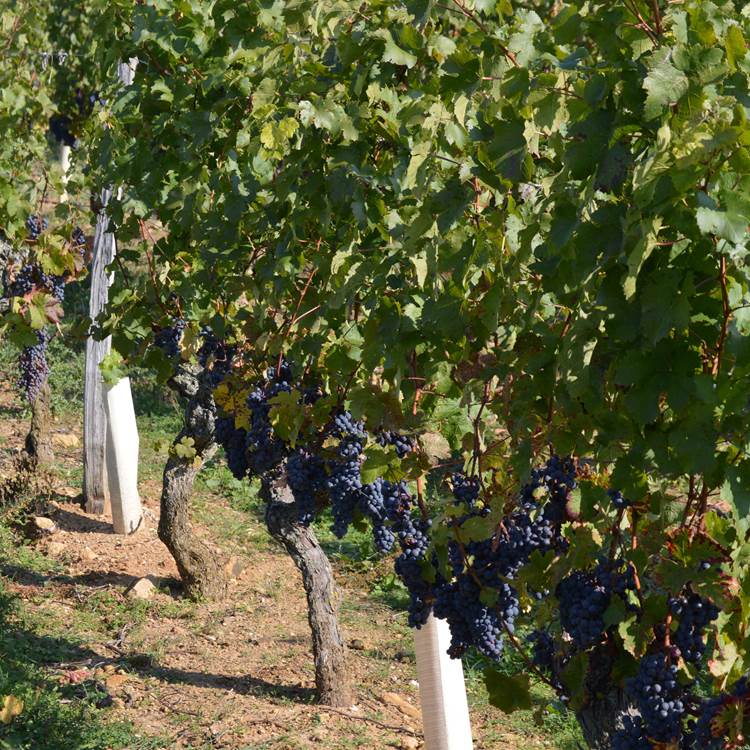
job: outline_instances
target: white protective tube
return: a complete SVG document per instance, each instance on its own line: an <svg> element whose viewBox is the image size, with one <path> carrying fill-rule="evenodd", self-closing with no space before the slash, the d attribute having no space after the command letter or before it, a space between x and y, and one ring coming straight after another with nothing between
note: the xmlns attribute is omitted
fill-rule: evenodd
<svg viewBox="0 0 750 750"><path fill-rule="evenodd" d="M59 147L59 156L62 175L63 192L60 197L60 202L65 203L68 199L67 186L69 179L71 148L70 146L60 142Z"/></svg>
<svg viewBox="0 0 750 750"><path fill-rule="evenodd" d="M141 522L142 512L137 483L138 477L139 439L135 417L129 378L125 377L112 386L104 385L104 398L107 420L107 437L106 464L113 520L114 532L118 534L129 534L135 532Z"/></svg>
<svg viewBox="0 0 750 750"><path fill-rule="evenodd" d="M426 624L414 632L417 674L419 684L425 742L425 750L472 750L473 745L469 713L461 659L451 659L446 652L451 642L448 623L431 615Z"/></svg>

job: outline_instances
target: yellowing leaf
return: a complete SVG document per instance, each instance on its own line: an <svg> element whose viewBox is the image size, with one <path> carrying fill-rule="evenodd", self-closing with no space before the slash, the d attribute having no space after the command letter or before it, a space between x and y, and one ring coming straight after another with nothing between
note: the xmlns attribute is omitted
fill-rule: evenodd
<svg viewBox="0 0 750 750"><path fill-rule="evenodd" d="M5 724L9 724L14 718L21 714L24 705L22 701L14 696L4 696L2 707L0 710L0 721Z"/></svg>

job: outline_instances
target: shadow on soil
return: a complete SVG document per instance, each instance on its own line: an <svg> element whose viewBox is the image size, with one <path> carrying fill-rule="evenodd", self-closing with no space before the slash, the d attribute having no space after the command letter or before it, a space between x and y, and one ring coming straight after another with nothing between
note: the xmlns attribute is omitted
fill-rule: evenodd
<svg viewBox="0 0 750 750"><path fill-rule="evenodd" d="M27 662L38 667L55 668L114 665L144 677L152 677L169 684L185 684L201 688L210 688L297 702L312 703L315 698L315 690L295 685L280 685L249 675L240 676L216 674L164 667L154 664L152 655L127 651L118 647L109 646L117 655L111 658L106 658L78 643L59 637L37 634L19 625L12 616L12 598L0 591L0 662L22 655ZM115 573L81 576L43 575L19 566L6 565L0 568L0 573L23 585L43 586L47 582L93 585L104 581L120 587L138 579Z"/></svg>

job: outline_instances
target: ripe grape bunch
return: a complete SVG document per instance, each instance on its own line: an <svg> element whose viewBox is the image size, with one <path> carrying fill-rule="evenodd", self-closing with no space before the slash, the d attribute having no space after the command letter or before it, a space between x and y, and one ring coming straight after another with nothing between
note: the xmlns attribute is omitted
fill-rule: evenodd
<svg viewBox="0 0 750 750"><path fill-rule="evenodd" d="M175 360L180 357L180 343L187 324L186 320L180 317L173 320L172 324L157 331L154 337L154 342L167 358Z"/></svg>
<svg viewBox="0 0 750 750"><path fill-rule="evenodd" d="M307 526L315 519L317 508L317 497L324 489L326 480L325 463L319 456L305 448L299 448L290 454L287 460L287 478L297 505L299 519L302 524Z"/></svg>
<svg viewBox="0 0 750 750"><path fill-rule="evenodd" d="M35 264L25 264L15 276L12 282L7 285L7 293L9 297L24 297L34 291L42 291L50 294L61 303L64 299L67 277L62 275L48 275Z"/></svg>
<svg viewBox="0 0 750 750"><path fill-rule="evenodd" d="M414 445L413 441L410 437L394 431L382 430L376 434L376 439L377 443L384 447L388 445L393 446L399 458L404 458L406 455L414 450Z"/></svg>
<svg viewBox="0 0 750 750"><path fill-rule="evenodd" d="M49 374L49 367L46 356L46 352L49 336L45 330L37 331L37 343L24 348L19 357L19 363L20 375L18 383L19 389L23 391L30 402L35 400L48 378Z"/></svg>
<svg viewBox="0 0 750 750"><path fill-rule="evenodd" d="M690 592L679 597L671 598L668 603L671 613L679 619L678 626L672 637L672 642L680 649L680 654L685 660L695 663L700 662L705 652L706 647L704 631L712 621L718 617L719 609L710 601L694 593Z"/></svg>
<svg viewBox="0 0 750 750"><path fill-rule="evenodd" d="M339 442L336 451L337 457L328 462L328 470L327 487L330 497L333 520L332 531L339 538L343 538L346 534L359 504L362 486L360 457L363 451L366 437L363 424L354 420L349 412L341 412L335 416L329 430L330 434L338 438Z"/></svg>
<svg viewBox="0 0 750 750"><path fill-rule="evenodd" d="M48 222L46 218L41 218L36 215L30 215L26 221L26 225L29 237L32 241L36 241L48 227Z"/></svg>
<svg viewBox="0 0 750 750"><path fill-rule="evenodd" d="M547 464L532 473L531 481L521 490L518 509L505 516L500 525L503 530L494 537L461 545L457 543L448 544L451 579L446 579L437 571L435 584L427 584L422 574L424 566L436 562L427 558L427 544L415 565L408 562L408 558L397 560L396 569L410 593L410 625L417 627L424 623L432 607L436 616L447 620L451 631L450 655L457 658L473 647L492 659L498 659L502 653L504 633L514 634L520 607L518 593L512 584L512 580L534 551L565 550L565 543L561 536L561 526L565 518L565 508L570 490L575 487L575 467L572 461L553 456ZM458 527L468 519L488 512L485 507L478 504L480 486L477 478L454 472L451 478L455 503L467 506L469 513L455 522ZM492 606L485 604L481 596L483 589L492 590L497 598Z"/></svg>
<svg viewBox="0 0 750 750"><path fill-rule="evenodd" d="M618 562L600 561L594 570L575 570L559 583L556 592L559 603L560 620L563 628L571 637L576 645L581 648L587 648L602 640L605 632L604 614L610 604L613 595L617 594L624 599L628 590L635 591L635 580L631 567Z"/></svg>
<svg viewBox="0 0 750 750"><path fill-rule="evenodd" d="M626 691L639 711L645 735L652 740L664 743L671 742L680 737L682 729L682 721L686 713L686 706L683 698L684 690L678 681L676 667L668 661L667 657L662 651L645 656L640 662L638 674L626 682Z"/></svg>

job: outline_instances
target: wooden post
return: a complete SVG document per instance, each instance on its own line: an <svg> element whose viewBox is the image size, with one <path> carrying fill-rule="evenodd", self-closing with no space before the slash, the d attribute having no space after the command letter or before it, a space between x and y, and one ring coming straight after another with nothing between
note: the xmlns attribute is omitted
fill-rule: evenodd
<svg viewBox="0 0 750 750"><path fill-rule="evenodd" d="M102 514L109 511L110 503L106 463L106 441L107 437L106 416L103 398L103 385L99 364L112 348L110 337L98 342L89 336L86 342L86 351L84 385L84 483L83 490L87 513ZM101 195L102 207L97 218L93 250L93 260L90 272L90 300L89 309L92 322L107 305L110 280L105 269L115 259L115 236L107 231L109 220L106 214L106 209L112 190L104 189Z"/></svg>
<svg viewBox="0 0 750 750"><path fill-rule="evenodd" d="M87 513L104 514L110 509L110 494L106 455L107 441L107 422L103 386L99 365L102 360L111 350L111 341L109 337L101 341L96 341L89 335L86 344L86 353L84 395L84 468L83 491ZM105 270L113 262L116 252L115 235L109 231L109 219L106 210L113 191L106 187L101 194L101 206L97 219L90 276L91 282L89 314L93 322L108 303L108 290L112 280ZM128 86L132 82L137 61L134 57L129 62L118 65L118 76L122 84ZM128 398L124 401L133 409L127 382ZM113 466L120 462L116 459L112 459ZM123 492L118 489L118 497L123 497Z"/></svg>
<svg viewBox="0 0 750 750"><path fill-rule="evenodd" d="M425 750L472 750L473 745L462 663L460 659L451 659L446 652L451 642L448 623L431 615L426 624L414 632L417 672L422 710Z"/></svg>

